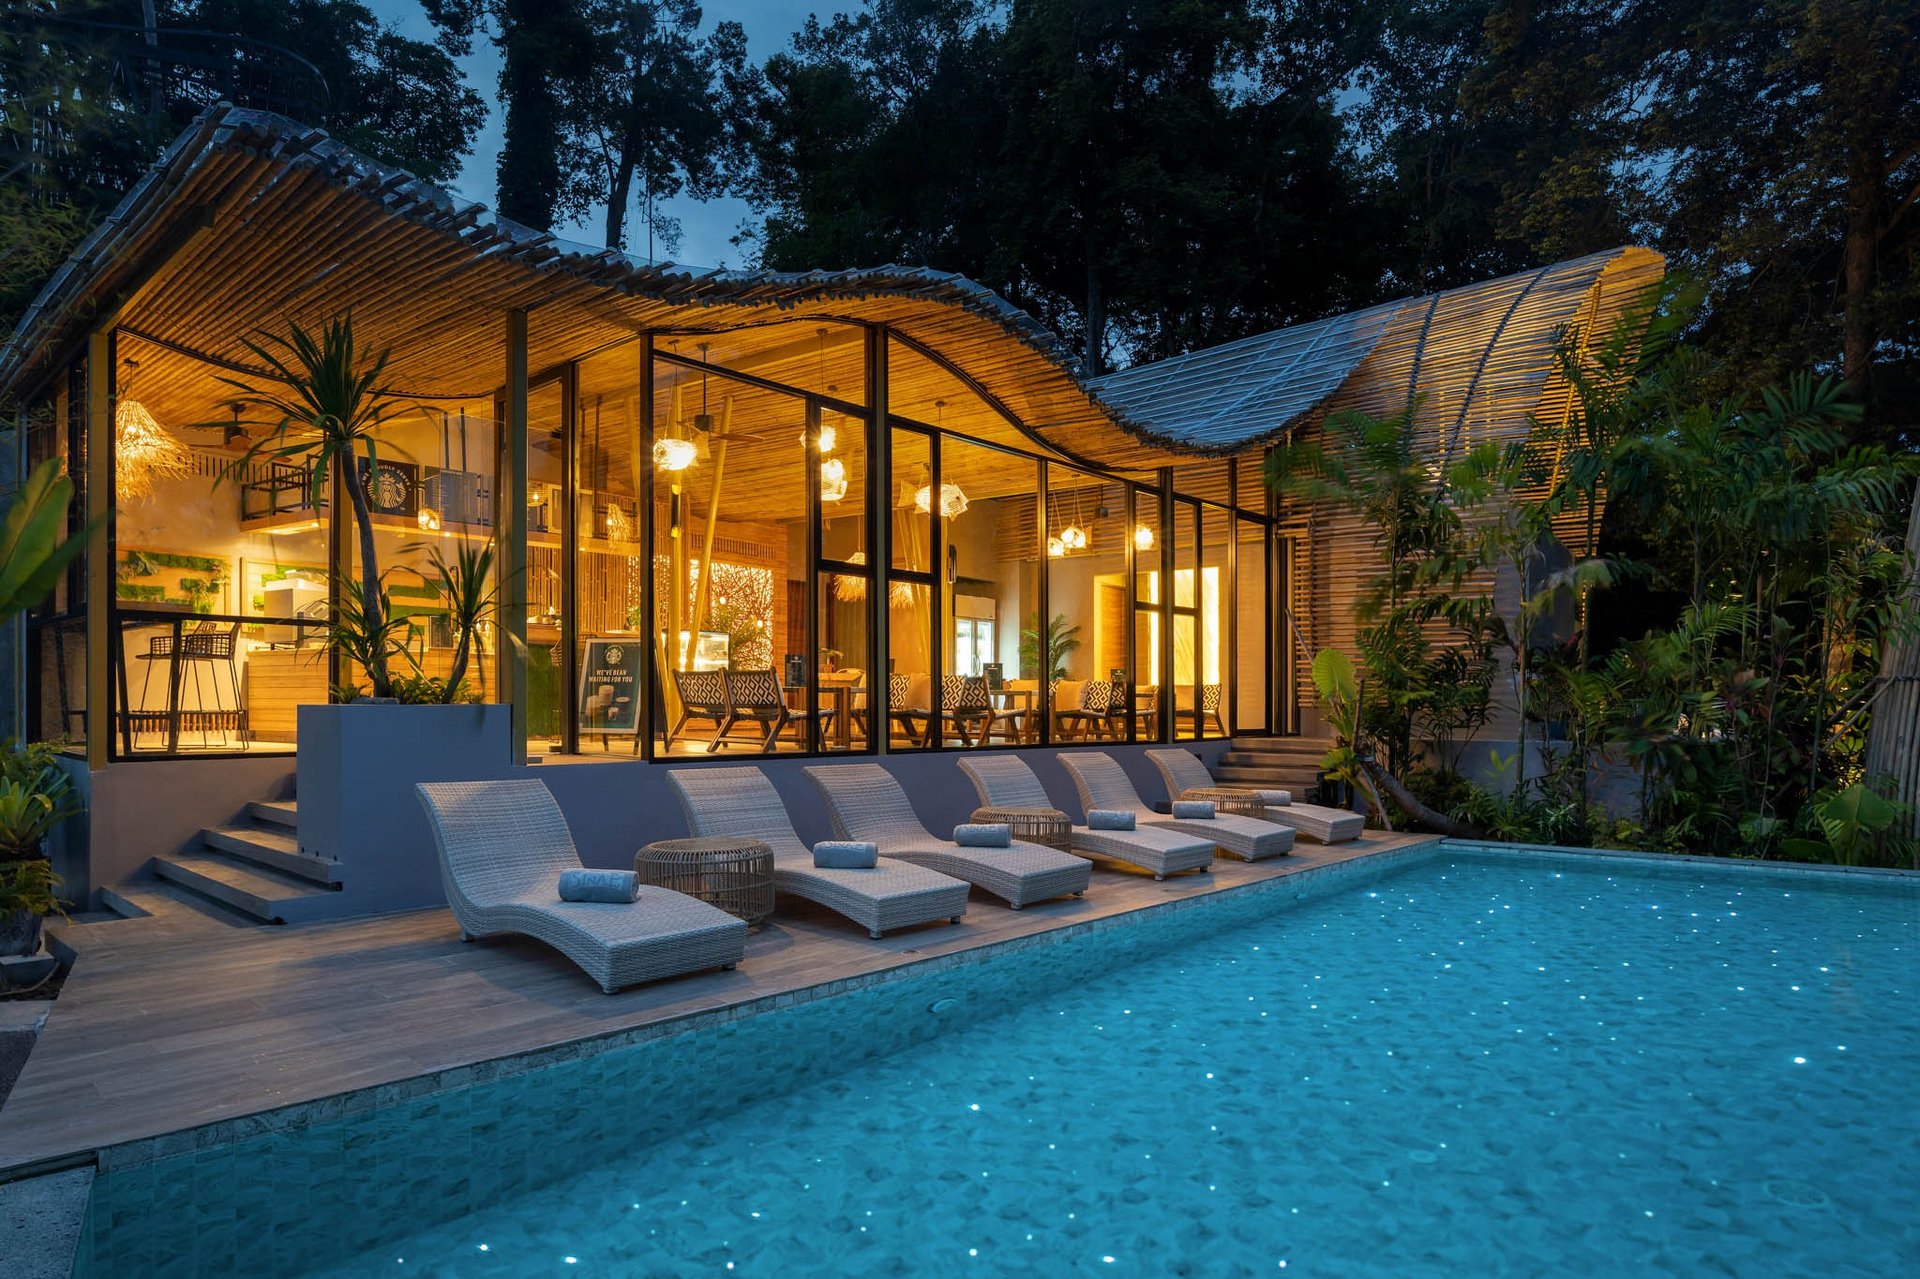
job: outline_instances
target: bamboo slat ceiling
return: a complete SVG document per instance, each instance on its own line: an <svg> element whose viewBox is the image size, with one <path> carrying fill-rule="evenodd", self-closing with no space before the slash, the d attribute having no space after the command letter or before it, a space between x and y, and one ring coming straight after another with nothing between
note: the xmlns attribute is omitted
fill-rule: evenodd
<svg viewBox="0 0 1920 1279"><path fill-rule="evenodd" d="M766 375L819 362L821 328L833 334L834 384L849 387L848 325L880 323L940 354L1006 407L1017 426L903 361L894 400L913 399L915 415L984 436L1127 472L1189 464L1211 455L1253 453L1332 402L1376 400L1391 381L1368 370L1414 343L1437 353L1406 380L1455 403L1458 438L1485 415L1532 410L1551 369L1553 340L1622 259L1658 264L1657 255L1630 249L1270 334L1084 384L1066 348L1029 316L965 277L895 265L840 272L715 271L648 263L529 230L280 116L220 105L197 120L47 285L0 356L0 399L30 392L73 340L108 316L143 335L241 367L254 364L241 339L258 329L283 330L289 318L312 326L349 309L365 344L394 349L391 382L417 397L484 400L502 380L505 311L530 311L530 365L537 372L654 330L679 333L683 355L704 334L763 328ZM173 421L216 418L224 389L187 360L140 372L142 401L176 399ZM751 337L728 337L735 368L755 358Z"/></svg>

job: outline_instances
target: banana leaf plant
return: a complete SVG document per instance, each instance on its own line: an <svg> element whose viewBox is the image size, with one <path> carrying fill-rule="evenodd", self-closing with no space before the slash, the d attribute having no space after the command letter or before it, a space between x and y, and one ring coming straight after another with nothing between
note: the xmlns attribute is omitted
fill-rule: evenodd
<svg viewBox="0 0 1920 1279"><path fill-rule="evenodd" d="M381 586L369 492L362 476L378 474L379 437L387 423L412 408L384 383L391 350L365 355L356 343L350 315L329 321L317 336L291 322L287 336L265 333L258 339L242 339L254 358L266 366L277 386L259 387L239 378L220 378L235 390L245 426L265 427L267 431L227 468L222 477L239 479L257 459L303 463L310 469L312 506L320 507L329 477L338 477L352 509L359 542L358 618L352 630L360 637L359 652L346 654L366 667L373 698L392 698L390 607Z"/></svg>
<svg viewBox="0 0 1920 1279"><path fill-rule="evenodd" d="M66 537L67 514L75 489L59 458L50 458L36 466L22 483L0 523L0 622L35 606L51 593L68 566L83 552L92 535L104 521L104 515Z"/></svg>

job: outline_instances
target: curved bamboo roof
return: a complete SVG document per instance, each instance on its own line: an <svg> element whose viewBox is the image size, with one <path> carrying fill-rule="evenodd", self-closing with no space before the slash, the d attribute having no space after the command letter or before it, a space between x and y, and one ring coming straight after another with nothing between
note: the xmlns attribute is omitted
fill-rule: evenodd
<svg viewBox="0 0 1920 1279"><path fill-rule="evenodd" d="M1175 466L1257 449L1335 401L1379 399L1370 365L1458 398L1459 433L1483 412L1538 404L1561 332L1598 306L1609 273L1658 274L1658 254L1625 248L1503 279L1266 334L1088 382L1055 335L984 286L955 274L904 266L796 273L705 269L649 262L528 229L282 116L224 105L210 109L186 131L42 290L0 356L0 399L30 392L90 329L110 318L148 340L243 370L253 362L242 338L295 320L312 325L349 310L363 343L392 349L391 382L418 397L482 399L501 381L505 311L529 310L530 367L537 372L652 330L694 335L789 324L881 324L947 360L1013 420L997 424L1010 441L1119 471ZM178 395L181 421L217 417L218 388L154 385L165 374L142 372L142 399Z"/></svg>

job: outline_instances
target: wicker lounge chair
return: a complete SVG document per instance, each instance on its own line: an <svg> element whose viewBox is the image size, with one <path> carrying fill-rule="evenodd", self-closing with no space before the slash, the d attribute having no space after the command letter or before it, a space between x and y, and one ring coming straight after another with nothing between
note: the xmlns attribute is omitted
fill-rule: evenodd
<svg viewBox="0 0 1920 1279"><path fill-rule="evenodd" d="M875 842L883 855L963 879L1005 900L1014 909L1058 896L1083 894L1090 881L1091 865L1082 858L1047 847L1016 840L1004 848L963 847L932 835L923 825L898 782L878 764L808 766L805 771L820 788L826 800L838 836Z"/></svg>
<svg viewBox="0 0 1920 1279"><path fill-rule="evenodd" d="M669 769L667 776L677 793L692 835L754 836L773 848L775 892L812 900L864 926L876 940L887 930L945 919L957 924L967 908L969 884L923 867L885 858L875 868L855 870L815 867L812 850L800 840L772 783L758 767Z"/></svg>
<svg viewBox="0 0 1920 1279"><path fill-rule="evenodd" d="M1157 881L1179 871L1209 871L1214 851L1213 840L1185 834L1170 828L1137 824L1133 831L1095 831L1084 825L1070 825L1068 836L1070 850L1080 856L1122 862L1151 872ZM1056 810L1040 781L1025 761L1012 754L959 759L958 764L973 782L983 809ZM975 820L993 820L987 812L977 810Z"/></svg>
<svg viewBox="0 0 1920 1279"><path fill-rule="evenodd" d="M1139 824L1165 827L1182 833L1210 840L1224 851L1249 861L1287 854L1294 844L1295 834L1291 828L1248 817L1224 813L1211 820L1184 820L1152 812L1118 763L1102 752L1062 752L1058 757L1074 779L1084 808L1133 811Z"/></svg>
<svg viewBox="0 0 1920 1279"><path fill-rule="evenodd" d="M690 896L651 886L633 903L563 902L557 893L560 872L581 867L563 814L543 781L515 781L422 783L415 786L433 828L446 895L465 940L500 934L524 934L554 946L588 973L608 994L627 985L713 968L733 968L742 957L748 929L743 921Z"/></svg>
<svg viewBox="0 0 1920 1279"><path fill-rule="evenodd" d="M1250 795L1265 805L1264 820L1291 827L1303 836L1327 844L1350 841L1362 835L1366 819L1360 814L1334 807L1293 803L1288 791L1217 784L1203 762L1187 749L1148 749L1147 756L1161 773L1170 797L1178 799L1208 799L1233 801Z"/></svg>

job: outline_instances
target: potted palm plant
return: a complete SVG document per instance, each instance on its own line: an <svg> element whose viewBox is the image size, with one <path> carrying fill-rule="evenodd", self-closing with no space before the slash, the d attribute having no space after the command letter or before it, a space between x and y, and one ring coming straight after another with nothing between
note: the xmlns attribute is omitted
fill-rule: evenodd
<svg viewBox="0 0 1920 1279"><path fill-rule="evenodd" d="M384 426L408 407L384 382L390 349L364 357L356 345L351 316L330 320L317 338L295 322L286 337L264 333L260 340L244 339L245 346L272 374L279 386L263 388L230 376L220 379L236 390L235 417L243 426L266 428L222 476L238 479L261 459L304 464L310 475L312 507L321 507L329 479L337 479L351 507L358 542L360 579L352 593L353 614L335 618L334 644L364 666L374 700L393 698L391 609L382 586L370 495L363 477L378 474L379 436Z"/></svg>
<svg viewBox="0 0 1920 1279"><path fill-rule="evenodd" d="M1028 678L1037 678L1048 684L1065 679L1068 658L1081 647L1080 624L1071 622L1063 615L1056 614L1041 628L1037 613L1020 633L1019 657L1023 674Z"/></svg>
<svg viewBox="0 0 1920 1279"><path fill-rule="evenodd" d="M388 429L416 408L386 382L391 350L369 351L357 342L351 318L341 316L312 333L293 322L284 335L264 334L245 345L272 381L225 378L255 439L224 476L236 479L261 460L304 465L310 477L312 505L321 506L328 483L344 491L358 545L355 581L343 582L327 642L356 672L335 693L336 705L302 705L297 712L297 786L301 799L298 843L310 855L356 862L346 890L369 895L376 910L428 905L440 899L431 840L412 788L419 781L468 780L497 775L511 764L512 712L506 705L474 704L464 689L476 630L494 605L491 545L431 556L432 571L456 638L452 666L446 675L428 675L408 653L406 641L413 620L393 608L379 559L376 520L367 479L379 473L381 451L393 449Z"/></svg>

